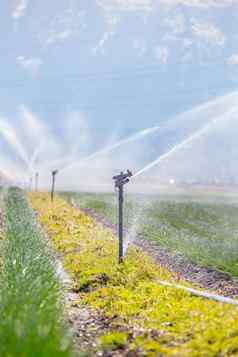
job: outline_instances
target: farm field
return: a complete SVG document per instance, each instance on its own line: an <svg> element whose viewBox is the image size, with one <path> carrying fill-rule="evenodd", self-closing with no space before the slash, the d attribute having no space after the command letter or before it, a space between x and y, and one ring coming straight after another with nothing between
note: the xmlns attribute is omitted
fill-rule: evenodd
<svg viewBox="0 0 238 357"><path fill-rule="evenodd" d="M201 197L195 196L171 196L127 195L125 205L125 223L129 238L129 241L133 241L136 236L152 242L168 249L172 252L183 256L193 262L206 267L211 267L226 273L235 278L238 278L238 206L236 200L232 201L230 197L214 196ZM117 200L115 194L87 193L64 193L62 197L79 204L82 209L88 209L101 215L114 224L117 222Z"/></svg>
<svg viewBox="0 0 238 357"><path fill-rule="evenodd" d="M103 313L110 322L110 330L97 339L97 349L106 356L111 355L127 356L132 355L141 356L232 356L238 353L237 347L238 337L237 323L238 315L237 307L193 296L188 291L174 289L173 284L189 285L178 277L173 276L167 269L160 265L152 263L151 259L139 249L131 247L128 249L127 256L122 264L118 265L117 260L117 243L110 229L107 229L86 214L74 208L63 199L57 198L52 206L48 194L30 194L30 201L41 223L51 239L54 249L62 254L65 269L73 279L74 285L74 291L78 291L78 305L83 306L89 306ZM169 287L160 284L160 280L169 282L173 285Z"/></svg>
<svg viewBox="0 0 238 357"><path fill-rule="evenodd" d="M238 116L238 59L237 0L143 0L47 1L3 0L0 4L2 42L1 70L0 161L0 357L238 357Z"/></svg>
<svg viewBox="0 0 238 357"><path fill-rule="evenodd" d="M201 292L199 286L188 283L162 265L154 262L143 250L134 246L129 246L124 262L119 265L117 260L118 246L116 238L112 230L90 216L90 212L83 209L90 208L109 218L114 216L114 211L106 207L116 204L112 195L105 195L63 194L67 199L56 196L53 204L48 193L27 193L15 188L1 191L0 201L3 219L1 232L0 311L1 320L0 333L0 355L5 357L36 356L165 356L234 356L238 354L238 307L230 303L223 303L194 295L191 291L175 288L178 284L185 288L194 288ZM70 278L70 286L65 287L56 269L57 260L61 261L64 271ZM167 206L156 207L159 201L155 200L146 213L160 212L161 217ZM132 212L138 204L138 197L134 197L126 205L127 212ZM73 198L80 204L82 210L75 208L68 201ZM129 230L134 220L131 213L126 223ZM215 213L223 212L227 209L226 205L216 208ZM71 302L65 300L66 295L75 296ZM227 210L227 214L235 223L235 217ZM204 216L200 213L200 220L204 220Z"/></svg>

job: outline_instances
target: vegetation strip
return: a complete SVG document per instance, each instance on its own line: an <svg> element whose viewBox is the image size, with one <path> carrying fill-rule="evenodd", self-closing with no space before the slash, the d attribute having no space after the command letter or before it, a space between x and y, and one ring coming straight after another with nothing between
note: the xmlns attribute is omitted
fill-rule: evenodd
<svg viewBox="0 0 238 357"><path fill-rule="evenodd" d="M60 287L55 274L48 248L41 238L38 228L33 215L22 192L17 189L10 189L5 202L5 237L3 247L3 258L0 279L0 355L8 357L36 357L71 356L70 346L69 348L70 339L65 333L62 318L61 298Z"/></svg>
<svg viewBox="0 0 238 357"><path fill-rule="evenodd" d="M206 291L202 291L192 288L187 287L182 285L174 284L169 283L171 282L157 280L157 282L162 285L168 287L177 289L184 290L191 293L192 295L201 297L231 305L238 306L238 300L229 297L216 294ZM113 233L117 233L116 225L113 225L107 220L99 214L95 213L92 209L87 209L85 208L80 210L84 212L95 219L97 222L101 223L106 227L112 230ZM223 273L223 277L221 272L219 277L221 282L221 275L224 280L224 275L226 278L225 282L229 285L230 290L226 289L226 293L233 291L233 293L236 291L237 285L236 283L231 281L229 277L227 277ZM134 243L137 247L143 248L145 247L145 243L140 238L139 242ZM79 205L78 205L71 201L74 207L79 209ZM218 273L217 271L212 272L210 269L209 273ZM169 259L176 259L176 256L172 257ZM167 264L161 264L167 268ZM149 251L148 248L144 250L147 252ZM193 280L185 279L192 282ZM146 241L147 245L150 243ZM153 257L154 254L150 255ZM173 273L175 271L172 269ZM195 267L198 269L198 266ZM158 249L158 245L156 248ZM190 266L191 268L191 263Z"/></svg>
<svg viewBox="0 0 238 357"><path fill-rule="evenodd" d="M126 201L127 231L127 235L133 242L137 246L151 256L153 260L164 266L169 270L180 276L183 279L206 289L212 290L219 294L229 297L234 297L238 296L238 285L235 278L235 274L225 273L224 266L217 266L210 258L205 262L203 258L198 261L183 251L178 247L174 250L169 246L172 240L178 240L179 234L179 242L182 243L186 232L185 237L189 235L191 239L192 246L194 242L194 232L191 228L195 225L199 226L202 222L206 222L207 231L205 236L201 235L196 237L197 251L198 255L204 258L203 250L204 238L206 247L209 244L216 245L216 249L208 249L218 259L222 259L226 265L232 265L235 271L237 265L235 261L238 255L238 250L236 249L237 241L235 234L238 227L236 218L238 213L237 208L233 205L228 205L214 203L209 205L205 202L193 202L191 197L184 204L183 199L167 197L167 201L158 202L158 196L155 200L154 207L150 209L146 203L147 210L140 212L140 201L138 200L139 209L133 205L133 196L129 196ZM111 194L95 193L73 193L68 192L61 195L74 205L114 232L117 232L116 220L117 214L115 197ZM150 235L149 231L146 227L152 224L153 230L157 232L157 239L154 235ZM190 222L189 230L184 231L183 226L188 221L187 217L188 213ZM223 247L220 247L220 235L224 243ZM173 205L173 214L167 209ZM175 225L173 232L169 231ZM186 242L189 246L189 236ZM134 203L138 201L134 197ZM198 245L202 245L201 250ZM220 252L218 252L217 247L219 247ZM235 260L231 257L235 255ZM214 236L215 231L218 235ZM232 255L229 253L232 249ZM133 241L133 237L137 238ZM209 242L209 237L212 237ZM170 235L168 238L168 231Z"/></svg>
<svg viewBox="0 0 238 357"><path fill-rule="evenodd" d="M163 247L176 254L181 254L191 262L209 268L213 268L234 277L238 277L238 241L237 237L238 223L237 218L238 212L238 208L236 204L230 204L230 199L215 197L208 203L209 195L205 198L193 196L181 197L174 195L167 196L133 195L128 194L125 204L125 223L128 229L135 228L136 222L136 233L143 236L144 240L159 246ZM68 199L73 199L75 203L79 203L81 208L91 209L95 212L101 214L111 222L115 224L117 217L117 204L114 194L94 193L72 193L63 194Z"/></svg>
<svg viewBox="0 0 238 357"><path fill-rule="evenodd" d="M155 265L145 254L134 248L129 250L124 263L120 265L117 264L117 245L111 231L104 228L89 217L75 209L61 199L57 198L52 206L48 194L32 194L30 198L33 206L38 212L40 221L45 227L52 240L54 247L64 255L64 267L73 277L75 290L79 291L81 299L80 303L89 304L93 307L102 310L106 316L113 319L120 327L119 332L113 331L100 339L101 347L107 349L121 348L122 351L129 350L142 355L157 356L159 353L163 355L190 356L226 356L238 354L238 312L236 307L194 297L188 292L158 285L157 280L166 280L173 284L185 283L175 278L165 269L159 265Z"/></svg>

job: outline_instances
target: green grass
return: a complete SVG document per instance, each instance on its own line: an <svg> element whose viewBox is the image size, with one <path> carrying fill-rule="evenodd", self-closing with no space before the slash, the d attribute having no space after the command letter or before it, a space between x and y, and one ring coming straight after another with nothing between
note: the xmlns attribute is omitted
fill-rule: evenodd
<svg viewBox="0 0 238 357"><path fill-rule="evenodd" d="M74 202L79 204L81 209L90 209L95 212L107 218L111 222L116 225L117 221L117 199L115 195L108 193L83 193L65 192L60 195L70 202L74 201ZM131 214L133 210L133 201L129 200L130 201L125 201L125 223L128 227L131 223Z"/></svg>
<svg viewBox="0 0 238 357"><path fill-rule="evenodd" d="M67 357L72 355L70 345L71 340L65 330L64 323L62 319L63 313L61 299L62 299L60 286L56 277L48 247L41 236L33 215L22 192L17 189L11 189L6 199L5 206L5 221L6 229L3 247L3 258L0 277L0 356L5 357L51 357L58 356Z"/></svg>
<svg viewBox="0 0 238 357"><path fill-rule="evenodd" d="M235 277L238 277L238 208L232 205L216 204L196 202L154 202L148 211L147 214L150 219L150 224L145 224L142 230L144 237L172 250L174 252L181 253L194 262L204 266L212 267L225 272Z"/></svg>
<svg viewBox="0 0 238 357"><path fill-rule="evenodd" d="M126 207L125 211L126 219L126 228L133 233L140 233L145 238L155 243L183 256L191 261L207 267L212 267L227 273L234 277L238 277L238 206L225 198L218 197L218 199L209 197L198 197L188 196L180 197L174 196L160 197L127 195L126 200ZM79 202L81 207L85 208L89 208L103 215L116 224L117 202L114 194L76 194L72 193L67 196Z"/></svg>

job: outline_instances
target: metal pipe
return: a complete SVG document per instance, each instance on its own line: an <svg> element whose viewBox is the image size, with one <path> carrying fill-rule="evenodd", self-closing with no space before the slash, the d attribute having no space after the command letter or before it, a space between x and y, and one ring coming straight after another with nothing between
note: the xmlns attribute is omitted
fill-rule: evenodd
<svg viewBox="0 0 238 357"><path fill-rule="evenodd" d="M58 172L58 170L54 170L53 172L52 170L52 181L51 196L51 202L55 201L54 200L55 186L55 184L56 176Z"/></svg>
<svg viewBox="0 0 238 357"><path fill-rule="evenodd" d="M123 186L120 186L119 189L119 218L118 227L119 245L119 262L120 264L123 260L124 253L123 250Z"/></svg>
<svg viewBox="0 0 238 357"><path fill-rule="evenodd" d="M32 191L32 187L33 179L31 176L29 179L29 191L31 192Z"/></svg>
<svg viewBox="0 0 238 357"><path fill-rule="evenodd" d="M36 172L35 177L35 190L37 193L38 190L38 186L39 174L40 173Z"/></svg>
<svg viewBox="0 0 238 357"><path fill-rule="evenodd" d="M124 192L124 185L129 182L129 178L130 176L131 178L132 174L128 169L126 173L121 172L119 175L112 177L115 182L115 188L118 189L118 236L119 240L118 259L119 264L123 262L124 253L123 248L123 212Z"/></svg>
<svg viewBox="0 0 238 357"><path fill-rule="evenodd" d="M157 280L157 283L163 286L170 287L176 289L183 290L190 293L190 294L195 296L204 298L227 304L234 305L238 307L238 300L237 300L227 297L220 295L214 294L206 291L202 291L192 288L187 287L179 284L174 284L167 281L165 281Z"/></svg>

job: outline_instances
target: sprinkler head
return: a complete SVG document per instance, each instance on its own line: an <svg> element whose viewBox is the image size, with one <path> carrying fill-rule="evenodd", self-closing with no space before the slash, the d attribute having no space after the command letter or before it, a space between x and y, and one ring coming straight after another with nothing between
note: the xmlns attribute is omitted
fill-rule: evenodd
<svg viewBox="0 0 238 357"><path fill-rule="evenodd" d="M35 175L35 191L38 191L38 184L39 176L39 172L36 172Z"/></svg>
<svg viewBox="0 0 238 357"><path fill-rule="evenodd" d="M52 173L53 176L57 176L55 175L58 174L58 170L53 170Z"/></svg>
<svg viewBox="0 0 238 357"><path fill-rule="evenodd" d="M129 170L128 169L126 173L121 172L120 174L113 177L113 179L115 182L115 187L118 188L123 186L128 183L130 182L129 178L133 176L132 172Z"/></svg>

